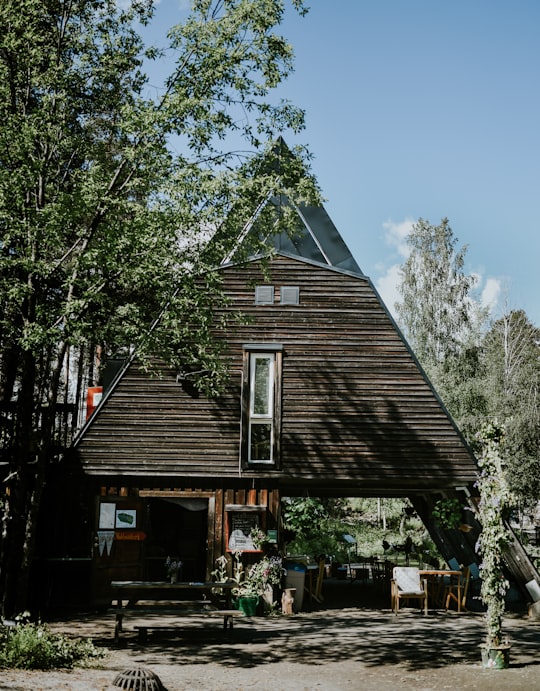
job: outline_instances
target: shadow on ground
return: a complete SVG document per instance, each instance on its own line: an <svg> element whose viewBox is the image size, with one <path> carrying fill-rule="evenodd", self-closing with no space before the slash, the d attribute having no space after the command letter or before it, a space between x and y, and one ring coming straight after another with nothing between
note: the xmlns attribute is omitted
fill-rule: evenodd
<svg viewBox="0 0 540 691"><path fill-rule="evenodd" d="M305 603L308 611L289 617L280 616L237 618L233 632L222 631L220 620L176 619L174 631L161 632L149 630L148 640L144 645L138 642L135 630L136 620L128 620L119 643L113 644L114 614L70 617L70 631L73 635L90 636L97 645L127 650L136 658L139 652L148 664L173 663L179 665L216 663L225 667L247 668L283 662L322 666L332 662L359 662L368 667L399 664L409 671L443 668L448 665L479 663L479 648L484 636L482 613L451 614L433 610L426 617L417 609L406 609L396 616L390 611L388 594L361 583L329 579L323 589L324 603L315 606ZM513 645L512 666L538 666L537 653L540 643L540 625L525 618L523 611L506 616L505 629ZM159 618L146 617L138 623L164 624Z"/></svg>

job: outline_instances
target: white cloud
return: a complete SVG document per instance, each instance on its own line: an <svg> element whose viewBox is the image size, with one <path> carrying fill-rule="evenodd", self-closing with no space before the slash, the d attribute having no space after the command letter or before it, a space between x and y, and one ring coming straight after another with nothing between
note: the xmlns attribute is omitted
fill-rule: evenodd
<svg viewBox="0 0 540 691"><path fill-rule="evenodd" d="M395 307L395 303L400 301L401 297L397 287L400 282L400 276L399 274L400 264L394 264L388 268L383 276L379 277L376 281L376 288L387 308L394 317L396 317Z"/></svg>
<svg viewBox="0 0 540 691"><path fill-rule="evenodd" d="M385 240L388 245L395 248L401 258L406 259L409 255L410 251L406 241L406 239L410 232L415 221L411 219L406 219L400 222L387 221L383 223L383 227L385 230Z"/></svg>
<svg viewBox="0 0 540 691"><path fill-rule="evenodd" d="M410 232L415 221L411 219L406 219L400 222L396 222L389 220L383 223L385 243L395 250L387 260L396 262L389 266L384 262L379 263L376 268L383 274L375 280L376 287L384 303L393 316L396 317L395 308L395 303L400 301L401 297L397 287L400 282L400 278L399 269L409 255L410 251L406 241L407 236Z"/></svg>
<svg viewBox="0 0 540 691"><path fill-rule="evenodd" d="M488 278L485 283L481 291L481 303L483 307L487 307L491 313L493 313L499 301L500 295L501 297L502 288L500 279L492 278Z"/></svg>

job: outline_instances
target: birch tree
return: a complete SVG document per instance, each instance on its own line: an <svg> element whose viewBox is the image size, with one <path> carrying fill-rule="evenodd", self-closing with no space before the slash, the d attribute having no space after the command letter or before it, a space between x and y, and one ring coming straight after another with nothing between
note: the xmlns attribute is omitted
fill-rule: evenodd
<svg viewBox="0 0 540 691"><path fill-rule="evenodd" d="M401 281L399 287L402 299L396 306L399 322L414 352L452 414L466 426L477 413L485 409L486 405L483 395L476 384L480 371L480 343L487 314L473 294L477 282L475 276L465 273L464 269L467 247L458 248L458 241L450 227L448 219L444 218L438 226L421 219L414 225L407 239L411 254L401 268Z"/></svg>
<svg viewBox="0 0 540 691"><path fill-rule="evenodd" d="M520 497L522 504L529 505L536 503L540 498L540 330L532 324L523 310L508 310L494 322L485 337L483 355L485 366L485 388L489 396L491 415L503 423L506 429L506 442L508 470L508 481L515 495Z"/></svg>

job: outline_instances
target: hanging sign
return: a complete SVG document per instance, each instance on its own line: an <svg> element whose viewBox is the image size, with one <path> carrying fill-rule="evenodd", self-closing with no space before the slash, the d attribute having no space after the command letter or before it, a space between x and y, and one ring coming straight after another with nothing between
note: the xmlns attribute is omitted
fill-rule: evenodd
<svg viewBox="0 0 540 691"><path fill-rule="evenodd" d="M142 541L146 539L146 533L142 531L126 530L115 530L115 539L122 541Z"/></svg>

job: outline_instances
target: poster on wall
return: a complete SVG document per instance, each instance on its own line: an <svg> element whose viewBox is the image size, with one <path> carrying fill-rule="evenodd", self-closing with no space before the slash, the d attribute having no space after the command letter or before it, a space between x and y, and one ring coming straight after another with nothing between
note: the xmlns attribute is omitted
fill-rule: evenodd
<svg viewBox="0 0 540 691"><path fill-rule="evenodd" d="M99 513L99 530L111 530L115 528L115 520L116 504L112 503L101 503Z"/></svg>
<svg viewBox="0 0 540 691"><path fill-rule="evenodd" d="M260 524L260 516L258 512L227 512L228 524L228 542L227 546L229 551L260 551L254 546L251 534L252 528L258 528Z"/></svg>
<svg viewBox="0 0 540 691"><path fill-rule="evenodd" d="M120 509L116 511L116 521L115 528L136 528L136 509Z"/></svg>

